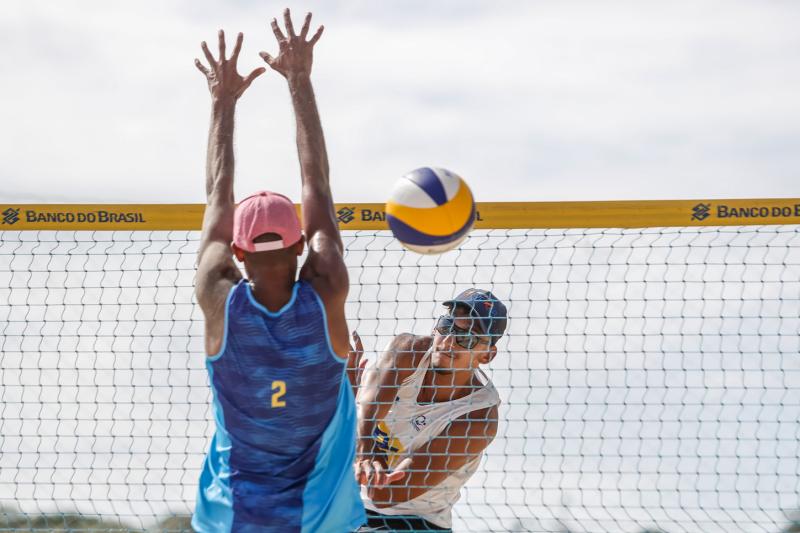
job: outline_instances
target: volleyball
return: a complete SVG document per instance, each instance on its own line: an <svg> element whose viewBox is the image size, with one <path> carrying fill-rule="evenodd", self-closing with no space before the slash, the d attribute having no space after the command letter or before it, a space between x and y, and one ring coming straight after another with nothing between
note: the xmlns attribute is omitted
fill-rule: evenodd
<svg viewBox="0 0 800 533"><path fill-rule="evenodd" d="M455 248L467 237L475 222L476 212L473 196L465 181L453 172L440 168L423 167L410 172L397 181L386 204L386 219L395 238L408 249L421 254L439 254Z"/></svg>

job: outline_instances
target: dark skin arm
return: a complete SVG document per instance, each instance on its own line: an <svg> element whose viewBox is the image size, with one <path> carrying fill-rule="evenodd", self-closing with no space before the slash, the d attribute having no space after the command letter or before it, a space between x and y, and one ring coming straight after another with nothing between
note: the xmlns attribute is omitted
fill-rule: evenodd
<svg viewBox="0 0 800 533"><path fill-rule="evenodd" d="M348 354L347 371L348 379L350 382L354 398L358 395L358 389L367 361L364 357L364 348L360 337L356 331L352 331L352 335L353 343Z"/></svg>
<svg viewBox="0 0 800 533"><path fill-rule="evenodd" d="M379 421L384 419L389 412L401 383L413 373L433 340L429 337L417 337L407 333L396 336L386 350L380 355L374 368L364 372L359 387L358 396L357 455L355 467L355 477L360 484L386 484L400 479L405 475L402 471L390 473L387 470L385 454L377 446L373 437L373 433Z"/></svg>
<svg viewBox="0 0 800 533"><path fill-rule="evenodd" d="M284 10L285 35L273 18L272 28L279 45L279 53L276 58L265 52L261 52L261 56L271 68L278 72L287 80L296 119L297 134L296 139L302 179L302 194L303 228L310 252L300 272L300 278L310 282L322 299L326 310L329 334L334 352L343 358L347 357L350 348L344 307L349 287L349 280L343 257L343 246L336 219L329 181L329 169L325 142L320 119L310 78L313 60L313 49L324 29L321 25L311 38L307 39L311 21L311 13L307 14L299 34L295 33L289 10Z"/></svg>
<svg viewBox="0 0 800 533"><path fill-rule="evenodd" d="M205 317L205 348L208 355L215 355L221 347L224 331L224 311L226 298L231 287L241 279L241 273L234 263L230 246L233 231L234 197L233 193L234 165L233 139L235 108L238 100L254 79L265 71L264 67L255 69L246 78L237 73L237 62L244 36L239 32L231 58L225 59L225 36L221 29L218 36L219 58L215 60L204 41L201 46L209 66L205 67L199 59L195 59L195 65L206 78L211 96L212 111L208 142L206 170L206 183L207 205L204 215L198 255L198 266L196 278L196 296Z"/></svg>

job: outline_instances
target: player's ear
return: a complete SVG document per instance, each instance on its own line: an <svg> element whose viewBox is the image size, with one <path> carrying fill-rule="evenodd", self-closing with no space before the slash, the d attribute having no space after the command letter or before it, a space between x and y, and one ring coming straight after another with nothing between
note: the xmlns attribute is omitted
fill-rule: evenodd
<svg viewBox="0 0 800 533"><path fill-rule="evenodd" d="M238 261L243 263L244 261L244 254L245 252L243 250L233 243L231 243L231 246L232 252L235 257Z"/></svg>
<svg viewBox="0 0 800 533"><path fill-rule="evenodd" d="M297 256L301 256L304 250L305 244L305 237L306 236L302 235L298 242L293 245L294 248Z"/></svg>

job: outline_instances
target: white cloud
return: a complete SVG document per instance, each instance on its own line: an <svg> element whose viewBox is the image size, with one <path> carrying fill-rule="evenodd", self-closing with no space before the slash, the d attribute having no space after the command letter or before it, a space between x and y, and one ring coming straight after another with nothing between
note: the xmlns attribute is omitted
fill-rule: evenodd
<svg viewBox="0 0 800 533"><path fill-rule="evenodd" d="M571 2L475 3L310 3L317 22L327 26L316 57L315 82L328 143L335 197L342 201L381 201L394 178L415 167L429 164L453 168L468 180L479 200L647 198L796 195L796 169L800 161L800 105L796 98L800 84L798 21L800 5L775 2L622 2ZM203 166L209 102L202 79L192 65L202 39L214 40L216 27L245 32L243 69L258 66L257 50L274 48L267 20L281 12L279 3L179 3L13 2L2 28L4 49L12 50L0 96L12 105L3 110L5 128L0 135L0 198L16 201L203 202ZM296 196L299 190L292 115L284 82L269 72L241 99L237 127L237 190L240 195L257 188L276 188Z"/></svg>

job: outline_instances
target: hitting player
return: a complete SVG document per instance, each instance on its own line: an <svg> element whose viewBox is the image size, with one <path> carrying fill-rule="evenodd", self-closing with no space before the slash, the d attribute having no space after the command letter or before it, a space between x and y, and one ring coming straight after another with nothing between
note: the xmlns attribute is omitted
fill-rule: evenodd
<svg viewBox="0 0 800 533"><path fill-rule="evenodd" d="M355 407L352 389L345 375L349 342L344 307L349 285L330 192L326 148L310 79L313 47L323 32L322 26L307 40L311 17L308 13L299 34L295 33L288 9L284 13L286 35L274 19L271 26L281 48L276 58L262 51L261 57L287 80L296 119L298 150L301 170L303 221L299 220L292 201L278 192L258 191L235 206L233 187L234 165L233 145L234 115L237 100L264 68L258 68L245 77L238 74L236 65L243 39L239 33L232 55L226 59L224 34L219 32L219 57L215 59L203 42L202 47L209 66L195 60L198 69L206 76L212 101L206 180L207 204L203 222L196 279L196 296L205 317L206 364L212 389L216 429L202 471L192 525L197 532L351 532L364 522L364 513L352 471L355 449ZM310 250L297 278L298 259L307 244ZM233 257L244 265L247 278L243 279Z"/></svg>
<svg viewBox="0 0 800 533"><path fill-rule="evenodd" d="M452 523L451 509L459 498L461 488L477 469L483 453L497 433L499 396L492 383L479 367L490 362L497 354L496 342L504 333L507 323L506 307L490 291L469 289L443 304L449 311L438 319L431 336L398 335L373 365L368 365L364 371L358 394L358 452L354 475L360 482L368 520L366 531L449 531Z"/></svg>

